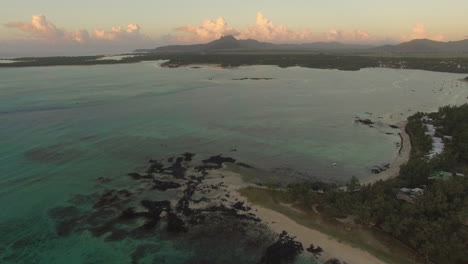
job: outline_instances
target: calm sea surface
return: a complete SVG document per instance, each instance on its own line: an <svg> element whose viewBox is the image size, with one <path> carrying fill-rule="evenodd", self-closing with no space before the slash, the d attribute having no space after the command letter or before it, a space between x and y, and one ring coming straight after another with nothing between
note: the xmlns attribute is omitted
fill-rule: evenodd
<svg viewBox="0 0 468 264"><path fill-rule="evenodd" d="M468 84L459 81L464 75L407 70L367 69L355 72L310 69L297 67L284 69L271 66L254 66L226 69L209 66L198 68L185 67L173 69L161 68L157 61L126 65L94 66L43 67L0 69L0 209L0 263L131 263L130 256L140 241L107 242L84 232L74 236L58 237L55 233L49 210L64 203L77 194L87 194L103 190L96 178L123 178L127 173L144 169L149 158L164 158L189 151L203 157L223 154L254 166L271 175L271 181L282 181L316 179L334 182L344 182L354 175L362 179L373 177L370 168L390 162L398 150L398 130L388 127L418 111L432 111L443 105L467 103ZM175 245L173 241L160 239L155 250L169 263L183 263L197 253ZM376 121L374 127L356 124L356 117ZM266 80L234 80L242 78L274 78Z"/></svg>

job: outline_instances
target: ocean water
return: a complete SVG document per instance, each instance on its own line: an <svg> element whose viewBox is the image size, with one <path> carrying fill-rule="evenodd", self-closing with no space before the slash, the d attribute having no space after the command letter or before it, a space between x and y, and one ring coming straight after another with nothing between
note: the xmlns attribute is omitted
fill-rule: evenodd
<svg viewBox="0 0 468 264"><path fill-rule="evenodd" d="M125 185L125 175L130 172L145 170L149 158L165 158L187 152L203 157L222 154L254 166L267 175L253 181L275 181L322 180L342 183L354 175L361 179L372 177L371 168L391 161L398 151L399 132L389 126L418 111L433 111L442 105L467 103L468 84L459 81L464 75L409 70L365 69L355 72L311 69L295 67L286 69L270 66L254 66L224 69L213 66L169 68L160 68L160 61L123 65L13 68L0 69L0 209L0 263L132 263L132 254L140 252L137 263L184 263L202 253L180 241L159 237L140 239L126 239L110 242L85 232L77 232L69 236L57 236L51 210L65 206L78 195L91 195L107 188L102 179L118 179L120 185ZM377 121L373 128L355 122L356 117ZM83 212L91 209L84 202L75 206ZM265 80L237 80L243 78L274 78ZM240 251L232 256L244 254Z"/></svg>

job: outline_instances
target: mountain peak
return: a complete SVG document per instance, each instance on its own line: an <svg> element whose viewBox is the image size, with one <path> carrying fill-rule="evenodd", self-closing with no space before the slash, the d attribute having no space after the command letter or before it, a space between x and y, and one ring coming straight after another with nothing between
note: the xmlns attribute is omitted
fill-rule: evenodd
<svg viewBox="0 0 468 264"><path fill-rule="evenodd" d="M232 35L224 35L219 39L217 40L228 41L237 41L237 39Z"/></svg>

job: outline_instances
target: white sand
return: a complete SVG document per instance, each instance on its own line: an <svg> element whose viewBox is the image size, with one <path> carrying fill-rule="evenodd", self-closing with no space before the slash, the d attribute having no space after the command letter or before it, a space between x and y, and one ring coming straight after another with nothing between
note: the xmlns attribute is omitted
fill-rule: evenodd
<svg viewBox="0 0 468 264"><path fill-rule="evenodd" d="M297 240L303 244L304 248L309 247L312 243L315 246L320 246L324 251L319 258L321 261L325 261L331 258L336 258L349 264L376 264L385 263L364 250L350 246L350 245L340 242L319 231L308 228L297 223L293 220L278 212L257 206L253 206L256 215L260 218L274 231L278 233L286 230L290 235L295 236ZM305 251L305 254L312 255Z"/></svg>
<svg viewBox="0 0 468 264"><path fill-rule="evenodd" d="M405 131L405 127L408 121L403 121L396 124L400 128L400 133L403 139L401 152L396 154L393 161L390 165L389 169L386 170L376 175L374 175L365 180L360 183L364 184L371 184L376 182L380 180L386 180L398 176L400 170L400 166L404 164L409 160L411 149L411 144L409 135Z"/></svg>
<svg viewBox="0 0 468 264"><path fill-rule="evenodd" d="M339 241L321 232L304 226L297 223L293 220L282 214L272 210L255 205L249 203L246 198L240 195L238 190L242 188L254 185L242 181L241 175L225 169L210 171L210 174L221 175L225 177L221 180L228 186L227 188L231 195L231 199L243 201L252 208L251 212L261 219L273 232L280 233L284 230L291 235L296 237L296 240L302 243L305 249L312 244L321 247L324 251L319 258L323 262L331 258L336 258L349 264L386 264L364 250L360 249ZM305 250L303 254L312 257L314 256Z"/></svg>

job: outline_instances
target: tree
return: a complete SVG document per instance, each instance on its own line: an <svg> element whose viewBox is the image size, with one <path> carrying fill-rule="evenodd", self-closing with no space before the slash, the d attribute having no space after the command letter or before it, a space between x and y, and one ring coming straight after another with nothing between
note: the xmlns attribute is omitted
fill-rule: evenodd
<svg viewBox="0 0 468 264"><path fill-rule="evenodd" d="M359 190L361 186L359 179L355 176L353 175L350 180L347 184L347 190L352 192L355 191Z"/></svg>

